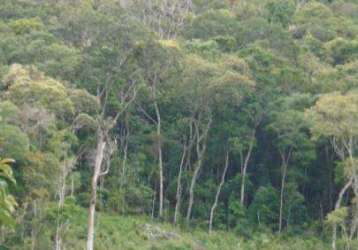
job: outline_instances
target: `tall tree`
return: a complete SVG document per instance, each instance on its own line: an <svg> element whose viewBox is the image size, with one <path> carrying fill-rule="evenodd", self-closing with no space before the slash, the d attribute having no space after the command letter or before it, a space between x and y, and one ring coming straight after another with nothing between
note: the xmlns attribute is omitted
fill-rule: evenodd
<svg viewBox="0 0 358 250"><path fill-rule="evenodd" d="M357 126L358 116L357 112L358 108L358 97L357 92L353 91L345 94L335 93L325 95L319 98L315 105L307 112L312 121L312 131L316 137L328 137L332 144L334 151L343 162L345 183L339 194L335 207L336 211L341 207L342 197L351 186L356 198L358 195L358 170L356 158L358 128ZM336 243L337 225L333 223L332 249L336 250ZM353 236L357 228L357 221L355 218L352 222L352 230ZM353 216L357 216L355 213Z"/></svg>

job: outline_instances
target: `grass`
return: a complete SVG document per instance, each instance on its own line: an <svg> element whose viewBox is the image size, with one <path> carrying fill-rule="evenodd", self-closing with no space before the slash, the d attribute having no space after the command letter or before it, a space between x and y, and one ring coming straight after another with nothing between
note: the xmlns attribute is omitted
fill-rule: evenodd
<svg viewBox="0 0 358 250"><path fill-rule="evenodd" d="M126 216L112 215L101 213L97 213L96 224L95 248L99 250L237 250L322 250L329 249L329 244L323 242L319 239L313 237L307 238L285 238L272 235L262 234L253 235L250 240L239 237L233 233L222 231L216 231L209 235L206 231L198 229L190 231L184 230L167 223L156 222L146 217ZM64 238L66 243L66 249L71 250L77 250L84 249L86 241L86 225L87 219L85 210L73 218L71 224L67 230ZM171 234L176 236L172 238L160 237L152 239L149 234L157 231L164 234Z"/></svg>

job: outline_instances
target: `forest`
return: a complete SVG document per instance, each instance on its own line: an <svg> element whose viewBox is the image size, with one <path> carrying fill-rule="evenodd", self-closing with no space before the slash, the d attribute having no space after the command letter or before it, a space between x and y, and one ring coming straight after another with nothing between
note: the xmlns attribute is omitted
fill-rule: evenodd
<svg viewBox="0 0 358 250"><path fill-rule="evenodd" d="M9 250L305 250L358 250L358 0L0 0L0 249Z"/></svg>

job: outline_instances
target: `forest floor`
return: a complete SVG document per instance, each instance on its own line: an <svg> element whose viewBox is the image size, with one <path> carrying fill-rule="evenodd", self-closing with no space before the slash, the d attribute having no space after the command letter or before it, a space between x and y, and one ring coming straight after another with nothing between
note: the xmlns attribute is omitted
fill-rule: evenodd
<svg viewBox="0 0 358 250"><path fill-rule="evenodd" d="M98 213L96 224L96 230L95 243L96 249L103 250L237 250L323 250L330 249L330 244L323 241L313 236L304 238L294 237L280 237L263 233L252 235L249 240L225 231L215 231L209 235L207 231L202 229L188 230L170 225L172 224L157 222L145 217L111 215L102 213ZM86 223L87 219L85 211L73 219L65 234L66 249L82 249L86 241Z"/></svg>

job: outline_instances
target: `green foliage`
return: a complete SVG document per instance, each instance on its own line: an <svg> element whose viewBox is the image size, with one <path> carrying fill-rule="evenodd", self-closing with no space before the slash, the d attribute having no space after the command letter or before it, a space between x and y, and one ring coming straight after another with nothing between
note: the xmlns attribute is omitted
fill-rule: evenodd
<svg viewBox="0 0 358 250"><path fill-rule="evenodd" d="M357 196L358 78L358 36L357 1L231 0L196 0L190 1L138 0L134 1L0 0L0 157L16 158L12 175L10 166L2 164L0 172L0 219L2 224L11 222L12 215L18 223L11 229L1 229L0 243L11 249L53 249L57 234L66 249L82 249L86 241L87 206L91 202L89 185L93 169L98 128L103 129L106 143L96 205L95 243L97 249L276 249L327 249L323 218L331 225L339 224L338 247L344 248L348 240L343 232L351 230ZM213 218L213 231L210 235L204 232L218 187L227 150L229 150L229 164ZM202 164L193 191L195 195L191 223L182 226L188 207L191 179L200 157ZM160 187L158 163L159 145L162 152L163 169L164 215L160 223L156 223ZM287 158L287 177L284 181L282 216L284 226L280 236L275 234L278 229L283 158ZM353 181L342 201L342 209L332 211L340 190L349 181ZM165 223L171 220L179 200L177 228ZM19 202L18 213L12 214L14 202L13 197ZM163 235L154 241L147 235L158 233ZM244 199L241 203L241 186L245 182ZM118 118L107 132L108 125L118 113ZM182 175L179 179L179 168L182 160Z"/></svg>
<svg viewBox="0 0 358 250"><path fill-rule="evenodd" d="M10 165L11 163L15 163L13 159L4 159L0 158L0 225L5 226L13 226L15 225L15 221L12 215L14 211L17 204L14 197L8 193L8 185L11 184L16 184L16 182L14 178L12 169Z"/></svg>
<svg viewBox="0 0 358 250"><path fill-rule="evenodd" d="M326 44L327 49L329 52L329 54L331 62L335 65L340 64L344 64L358 58L358 42L356 41L348 41L344 39L340 38L338 38L333 40Z"/></svg>
<svg viewBox="0 0 358 250"><path fill-rule="evenodd" d="M18 106L29 105L36 107L44 107L59 116L62 117L70 115L74 112L74 108L68 96L68 91L63 84L55 80L46 77L40 72L35 69L28 69L16 64L10 68L9 73L5 76L4 81L7 86L7 90L5 94L11 100Z"/></svg>
<svg viewBox="0 0 358 250"><path fill-rule="evenodd" d="M214 10L212 9L199 15L191 22L189 26L184 29L184 36L189 39L207 39L211 37L224 36L231 35L237 33L240 29L239 23L235 21L235 17L228 10L222 9Z"/></svg>
<svg viewBox="0 0 358 250"><path fill-rule="evenodd" d="M254 199L249 208L249 212L251 217L251 220L256 222L259 225L270 227L274 227L277 222L278 218L279 207L279 195L277 191L273 187L270 186L266 187L261 187L256 191Z"/></svg>
<svg viewBox="0 0 358 250"><path fill-rule="evenodd" d="M21 131L18 127L10 125L4 124L0 124L0 149L1 149L0 153L3 158L5 155L9 155L10 157L18 159L18 161L23 161L24 159L24 155L29 149L29 143L30 145L29 139L26 134Z"/></svg>
<svg viewBox="0 0 358 250"><path fill-rule="evenodd" d="M272 1L268 3L266 8L268 9L269 13L269 22L278 22L282 24L283 26L287 27L295 11L295 5L294 1L286 0L282 0L284 1Z"/></svg>
<svg viewBox="0 0 358 250"><path fill-rule="evenodd" d="M44 28L44 26L40 19L38 18L31 18L29 19L18 19L10 22L9 25L14 32L14 33L18 35L21 34L29 33L34 31L38 31Z"/></svg>
<svg viewBox="0 0 358 250"><path fill-rule="evenodd" d="M334 93L325 95L319 98L314 107L313 106L309 112L308 110L308 115L312 122L313 128L312 126L313 133L317 136L330 136L344 139L351 136L357 136L358 130L357 124L356 122L358 118L356 112L358 105L358 96L356 92L352 92L345 95L338 93Z"/></svg>

